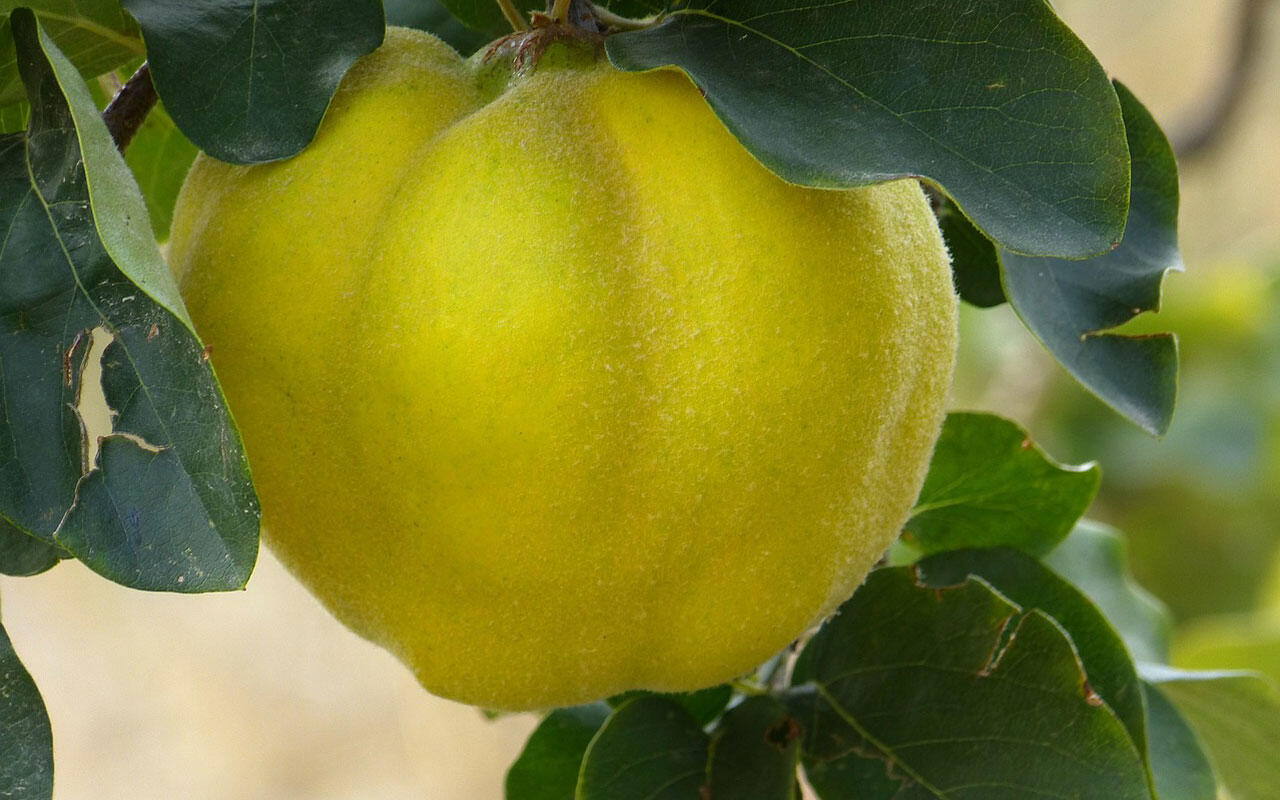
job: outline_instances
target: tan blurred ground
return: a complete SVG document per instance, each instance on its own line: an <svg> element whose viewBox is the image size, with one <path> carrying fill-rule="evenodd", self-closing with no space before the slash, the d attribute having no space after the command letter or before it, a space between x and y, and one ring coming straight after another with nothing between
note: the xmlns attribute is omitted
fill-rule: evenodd
<svg viewBox="0 0 1280 800"><path fill-rule="evenodd" d="M474 710L432 698L389 656L341 628L265 554L246 593L195 597L148 595L115 588L72 563L34 579L0 580L5 625L46 697L55 732L58 800L237 800L395 800L406 797L451 800L499 798L502 775L534 721L527 716L488 723ZM1112 72L1129 84L1170 130L1196 111L1215 87L1234 4L1215 0L1061 0L1056 5ZM1184 247L1193 267L1232 257L1280 254L1280 169L1275 124L1280 118L1280 21L1273 13L1267 68L1251 90L1249 115L1225 143L1224 154L1190 168L1184 176Z"/></svg>

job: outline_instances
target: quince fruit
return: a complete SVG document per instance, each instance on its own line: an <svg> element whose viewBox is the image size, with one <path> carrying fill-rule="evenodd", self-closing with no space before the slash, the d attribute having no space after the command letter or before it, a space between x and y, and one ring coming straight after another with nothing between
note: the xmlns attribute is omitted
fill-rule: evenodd
<svg viewBox="0 0 1280 800"><path fill-rule="evenodd" d="M846 599L898 533L922 482L942 418L956 346L956 306L947 254L922 189L913 180L842 192L796 187L765 170L722 125L686 76L674 70L624 74L588 50L553 44L534 69L514 70L510 58L466 60L429 35L392 29L385 44L348 73L312 146L291 161L246 167L199 158L182 189L173 226L171 261L244 435L263 507L264 539L288 568L347 626L398 655L430 691L465 702L510 710L574 704L629 689L689 690L724 681L761 663Z"/></svg>

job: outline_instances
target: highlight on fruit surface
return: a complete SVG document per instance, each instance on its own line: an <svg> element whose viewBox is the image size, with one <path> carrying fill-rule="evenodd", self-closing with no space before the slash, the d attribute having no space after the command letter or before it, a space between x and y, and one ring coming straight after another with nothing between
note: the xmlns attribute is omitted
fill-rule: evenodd
<svg viewBox="0 0 1280 800"><path fill-rule="evenodd" d="M392 28L385 44L349 72L313 145L291 161L245 168L199 158L184 185L173 224L171 262L242 430L263 506L265 539L290 570L347 626L396 653L433 693L492 708L531 709L583 702L632 688L691 690L729 679L756 667L847 598L897 534L918 491L942 420L955 351L956 306L947 256L927 201L912 180L841 192L796 187L769 173L728 133L684 74L670 69L635 75L616 71L593 48L553 42L534 67L514 70L510 54L467 61L429 35Z"/></svg>

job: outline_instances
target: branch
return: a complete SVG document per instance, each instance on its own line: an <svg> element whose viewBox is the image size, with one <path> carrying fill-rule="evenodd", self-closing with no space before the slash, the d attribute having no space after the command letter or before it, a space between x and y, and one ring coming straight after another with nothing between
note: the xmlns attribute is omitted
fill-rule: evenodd
<svg viewBox="0 0 1280 800"><path fill-rule="evenodd" d="M1270 0L1241 0L1232 62L1222 84L1199 121L1189 124L1174 140L1175 149L1181 161L1189 161L1207 154L1218 145L1240 112L1245 96L1261 62L1265 17L1270 5Z"/></svg>
<svg viewBox="0 0 1280 800"><path fill-rule="evenodd" d="M123 153L158 100L148 65L145 61L114 97L102 113L102 117L118 149Z"/></svg>

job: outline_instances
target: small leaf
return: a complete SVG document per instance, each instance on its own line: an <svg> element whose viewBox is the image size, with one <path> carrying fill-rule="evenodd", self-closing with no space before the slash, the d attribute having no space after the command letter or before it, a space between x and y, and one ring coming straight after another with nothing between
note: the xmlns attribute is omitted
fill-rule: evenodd
<svg viewBox="0 0 1280 800"><path fill-rule="evenodd" d="M29 131L0 138L0 227L6 231L6 246L0 253L0 509L0 514L22 529L64 548L106 577L135 588L191 592L239 588L247 580L257 554L258 509L243 451L200 341L192 331L172 278L157 250L141 195L100 118L85 83L40 29L31 12L19 8L11 16L23 77L33 102ZM104 406L102 420L86 422L78 411L96 392Z"/></svg>
<svg viewBox="0 0 1280 800"><path fill-rule="evenodd" d="M1125 726L1138 752L1146 752L1147 738L1141 685L1132 660L1122 640L1103 615L1081 592L1031 557L1012 549L998 549L954 551L926 558L916 565L917 580L926 585L941 588L960 584L970 576L978 577L1024 610L1036 609L1045 613L1065 629L1076 649L1092 692L1107 704Z"/></svg>
<svg viewBox="0 0 1280 800"><path fill-rule="evenodd" d="M995 245L965 217L953 201L935 193L930 193L940 228L951 256L953 274L957 291L962 300L976 307L987 308L1001 305L1007 301L1001 281L999 256Z"/></svg>
<svg viewBox="0 0 1280 800"><path fill-rule="evenodd" d="M1127 573L1126 543L1117 531L1095 522L1085 520L1080 522L1068 537L1053 551L1045 557L1045 564L1082 591L1103 613L1124 639L1130 651L1137 661L1164 663L1168 661L1171 624L1168 612L1159 601L1139 586Z"/></svg>
<svg viewBox="0 0 1280 800"><path fill-rule="evenodd" d="M1149 112L1125 87L1117 83L1132 157L1133 183L1130 213L1122 244L1111 253L1083 262L1021 256L1010 252L1001 252L1005 289L1012 305L1029 329L1077 380L1115 410L1152 434L1164 434L1171 420L1176 396L1177 346L1173 335L1130 336L1108 332L1144 312L1159 309L1162 280L1168 271L1183 269L1177 243L1178 175L1172 148Z"/></svg>
<svg viewBox="0 0 1280 800"><path fill-rule="evenodd" d="M1216 800L1217 788L1211 764L1193 730L1177 709L1156 686L1143 683L1147 712L1147 727L1149 734L1149 759L1155 780L1156 796L1161 800Z"/></svg>
<svg viewBox="0 0 1280 800"><path fill-rule="evenodd" d="M56 565L67 554L59 548L0 519L0 574L18 577L35 575L44 572Z"/></svg>
<svg viewBox="0 0 1280 800"><path fill-rule="evenodd" d="M713 735L708 775L710 790L707 795L715 800L790 800L798 796L796 771L802 728L783 703L769 696L755 696L748 698L727 713Z"/></svg>
<svg viewBox="0 0 1280 800"><path fill-rule="evenodd" d="M1187 672L1161 667L1143 669L1143 677L1150 682L1172 702L1191 725L1212 762L1221 790L1233 800L1273 800L1280 796L1280 770L1276 770L1276 745L1280 740L1280 691L1274 683L1253 673L1235 672Z"/></svg>
<svg viewBox="0 0 1280 800"><path fill-rule="evenodd" d="M34 682L20 661L4 628L0 625L0 796L9 800L50 800L53 788L53 760L51 727L43 701Z"/></svg>
<svg viewBox="0 0 1280 800"><path fill-rule="evenodd" d="M576 800L698 800L704 783L708 757L708 737L683 707L666 698L650 694L628 701L614 711L598 732L587 750L575 795Z"/></svg>
<svg viewBox="0 0 1280 800"><path fill-rule="evenodd" d="M582 761L590 742L611 712L607 704L598 702L586 705L558 709L550 713L532 733L520 755L507 773L505 785L505 800L564 800L573 796L578 780Z"/></svg>
<svg viewBox="0 0 1280 800"><path fill-rule="evenodd" d="M989 237L1012 251L1080 259L1108 251L1121 239L1129 194L1129 160L1118 101L1100 64L1043 0L974 3L970 0L901 0L867 3L803 0L718 0L672 11L661 24L608 39L607 55L619 69L641 71L675 65L691 75L723 122L764 165L792 183L822 187L849 187L916 175L940 186Z"/></svg>
<svg viewBox="0 0 1280 800"><path fill-rule="evenodd" d="M630 691L607 699L607 703L615 708L636 697L653 695L663 697L679 704L702 726L709 724L723 712L733 695L733 687L724 684L686 693L655 693L642 690Z"/></svg>
<svg viewBox="0 0 1280 800"><path fill-rule="evenodd" d="M947 417L915 509L905 527L907 541L927 553L969 547L1011 546L1039 556L1050 551L1062 540L1091 503L1100 483L1100 472L1094 464L1068 468L1053 461L1031 441L1029 434L1012 422L990 414L953 413Z"/></svg>
<svg viewBox="0 0 1280 800"><path fill-rule="evenodd" d="M351 65L381 43L385 26L381 0L230 0L213 4L203 0L122 0L123 5L141 24L155 86L174 122L201 149L220 160L241 164L279 160L296 154L312 140L337 86Z"/></svg>
<svg viewBox="0 0 1280 800"><path fill-rule="evenodd" d="M94 78L146 54L137 24L122 10L118 0L22 0L21 4L9 1L0 12L6 16L18 4L35 10L46 33L85 78ZM26 96L19 70L8 19L0 22L0 106L21 103ZM6 131L21 130L20 126Z"/></svg>
<svg viewBox="0 0 1280 800"><path fill-rule="evenodd" d="M807 645L795 666L794 683L811 683L817 692L801 721L806 730L804 770L822 798L872 800L895 798L1018 798L1056 796L1105 800L1145 800L1150 797L1142 758L1119 719L1092 691L1069 638L1051 618L1036 610L1024 612L975 577L953 588L937 589L917 583L910 567L877 569L832 620L828 621ZM878 774L875 784L849 784Z"/></svg>

